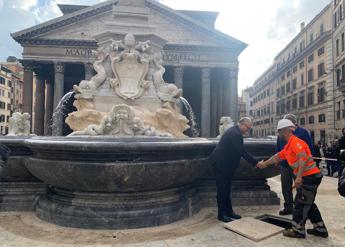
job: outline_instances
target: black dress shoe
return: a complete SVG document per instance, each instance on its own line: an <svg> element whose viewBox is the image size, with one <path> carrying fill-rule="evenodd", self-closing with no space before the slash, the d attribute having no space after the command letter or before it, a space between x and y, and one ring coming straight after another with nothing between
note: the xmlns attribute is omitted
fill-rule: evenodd
<svg viewBox="0 0 345 247"><path fill-rule="evenodd" d="M289 215L293 213L293 210L290 210L285 208L279 211L279 215L285 216L283 215Z"/></svg>
<svg viewBox="0 0 345 247"><path fill-rule="evenodd" d="M227 216L234 220L237 220L243 218L241 216L233 212L227 215Z"/></svg>
<svg viewBox="0 0 345 247"><path fill-rule="evenodd" d="M219 220L226 223L233 221L232 220L230 217L223 215L222 216L218 216L218 220Z"/></svg>

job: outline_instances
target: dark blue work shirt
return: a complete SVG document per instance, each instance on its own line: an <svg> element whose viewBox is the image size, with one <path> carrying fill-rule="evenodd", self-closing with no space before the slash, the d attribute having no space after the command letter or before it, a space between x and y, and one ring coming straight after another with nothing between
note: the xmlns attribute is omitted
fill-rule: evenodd
<svg viewBox="0 0 345 247"><path fill-rule="evenodd" d="M313 156L315 156L314 147L309 132L305 129L301 127L297 127L295 131L293 133L295 136L301 139L308 144L308 145ZM276 151L279 152L284 148L287 143L286 141L278 137ZM279 163L283 166L289 167L289 166L286 160L282 161Z"/></svg>

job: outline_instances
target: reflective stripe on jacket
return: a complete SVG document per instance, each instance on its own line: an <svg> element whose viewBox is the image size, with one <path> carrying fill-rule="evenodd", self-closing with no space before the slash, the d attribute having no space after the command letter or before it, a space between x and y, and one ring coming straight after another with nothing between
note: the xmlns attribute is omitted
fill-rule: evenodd
<svg viewBox="0 0 345 247"><path fill-rule="evenodd" d="M302 153L306 153L306 157L302 157L302 160L306 162L306 165L303 172L302 176L308 176L314 174L320 173L320 171L316 164L312 158L311 152L308 146L304 141L293 135L292 135L285 146L283 150L278 153L279 158L282 160L286 160L291 168L292 168L295 175L298 173L299 168L297 156Z"/></svg>

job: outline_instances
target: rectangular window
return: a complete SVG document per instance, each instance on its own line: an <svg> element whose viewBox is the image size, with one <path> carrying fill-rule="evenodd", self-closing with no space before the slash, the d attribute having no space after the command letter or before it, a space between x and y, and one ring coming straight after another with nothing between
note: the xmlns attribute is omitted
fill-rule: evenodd
<svg viewBox="0 0 345 247"><path fill-rule="evenodd" d="M340 83L345 83L345 64L343 64L342 67L341 71L342 73Z"/></svg>
<svg viewBox="0 0 345 247"><path fill-rule="evenodd" d="M290 83L289 81L286 85L286 92L289 93L290 91Z"/></svg>
<svg viewBox="0 0 345 247"><path fill-rule="evenodd" d="M337 13L335 13L333 18L333 22L335 22L333 24L335 29L337 26Z"/></svg>
<svg viewBox="0 0 345 247"><path fill-rule="evenodd" d="M304 108L305 104L305 93L303 90L300 94L299 99L299 106L300 108Z"/></svg>
<svg viewBox="0 0 345 247"><path fill-rule="evenodd" d="M318 77L320 77L324 75L325 73L325 64L324 63L320 63L318 66Z"/></svg>
<svg viewBox="0 0 345 247"><path fill-rule="evenodd" d="M326 92L324 87L320 87L319 89L318 87L318 103L321 103L325 101L325 98Z"/></svg>
<svg viewBox="0 0 345 247"><path fill-rule="evenodd" d="M4 78L0 76L0 84L5 85L6 81L5 78Z"/></svg>
<svg viewBox="0 0 345 247"><path fill-rule="evenodd" d="M295 90L297 87L297 79L293 79L292 82L292 90Z"/></svg>
<svg viewBox="0 0 345 247"><path fill-rule="evenodd" d="M289 77L291 74L290 69L288 72L287 70L287 75L285 76Z"/></svg>
<svg viewBox="0 0 345 247"><path fill-rule="evenodd" d="M310 43L313 42L314 38L314 37L313 33L310 33Z"/></svg>
<svg viewBox="0 0 345 247"><path fill-rule="evenodd" d="M322 56L320 55L324 54L324 47L322 47L318 49L318 56Z"/></svg>
<svg viewBox="0 0 345 247"><path fill-rule="evenodd" d="M297 66L293 67L293 73L296 73L297 71Z"/></svg>
<svg viewBox="0 0 345 247"><path fill-rule="evenodd" d="M337 69L336 74L336 78L337 86L340 86L341 80L341 70L339 69Z"/></svg>
<svg viewBox="0 0 345 247"><path fill-rule="evenodd" d="M308 82L313 81L314 80L313 75L313 69L309 69L311 70L308 70Z"/></svg>
<svg viewBox="0 0 345 247"><path fill-rule="evenodd" d="M307 99L308 103L308 107L309 106L314 104L314 91L311 87L309 90L308 88L308 101Z"/></svg>
<svg viewBox="0 0 345 247"><path fill-rule="evenodd" d="M344 33L342 33L341 38L341 47L342 53L345 49L345 40Z"/></svg>
<svg viewBox="0 0 345 247"><path fill-rule="evenodd" d="M312 62L314 59L314 54L312 54L308 56L308 63Z"/></svg>
<svg viewBox="0 0 345 247"><path fill-rule="evenodd" d="M304 74L301 74L301 84L303 87L304 83Z"/></svg>
<svg viewBox="0 0 345 247"><path fill-rule="evenodd" d="M326 121L325 114L320 114L318 117L319 123L322 123Z"/></svg>
<svg viewBox="0 0 345 247"><path fill-rule="evenodd" d="M336 42L336 56L339 56L339 39L337 39Z"/></svg>
<svg viewBox="0 0 345 247"><path fill-rule="evenodd" d="M314 124L315 120L314 121L314 116L309 116L309 124Z"/></svg>
<svg viewBox="0 0 345 247"><path fill-rule="evenodd" d="M300 69L302 69L304 66L304 61L301 61L299 64Z"/></svg>
<svg viewBox="0 0 345 247"><path fill-rule="evenodd" d="M339 9L339 20L341 21L343 18L343 11L342 4L340 4Z"/></svg>

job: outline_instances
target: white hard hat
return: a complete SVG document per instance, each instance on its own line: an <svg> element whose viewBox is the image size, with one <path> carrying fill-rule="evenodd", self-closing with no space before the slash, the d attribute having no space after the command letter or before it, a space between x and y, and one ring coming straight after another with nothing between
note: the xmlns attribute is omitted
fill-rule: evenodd
<svg viewBox="0 0 345 247"><path fill-rule="evenodd" d="M286 119L282 119L280 120L279 121L277 126L277 130L280 130L284 128L291 127L295 127L295 126L291 120Z"/></svg>

